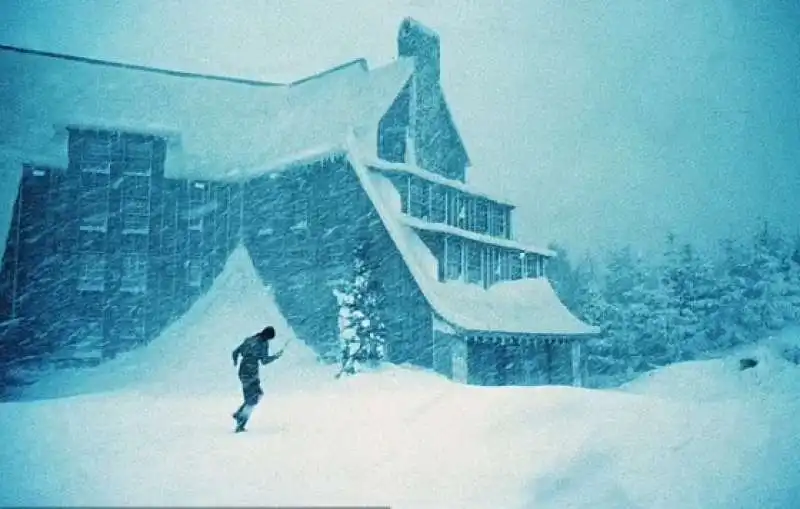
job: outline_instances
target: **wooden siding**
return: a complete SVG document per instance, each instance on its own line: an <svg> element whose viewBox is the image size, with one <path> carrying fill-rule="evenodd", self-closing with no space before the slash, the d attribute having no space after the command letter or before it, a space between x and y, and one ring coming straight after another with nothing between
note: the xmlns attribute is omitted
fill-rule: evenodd
<svg viewBox="0 0 800 509"><path fill-rule="evenodd" d="M204 207L198 229L185 213L190 201L190 189L198 183L163 179L163 168L166 151L165 141L156 137L113 132L72 130L69 137L69 164L66 170L25 166L3 263L0 312L3 320L18 319L22 337L30 338L40 354L92 350L108 358L152 339L167 325L186 311L198 296L208 288L239 239L239 212L229 213L237 204L238 185L202 183ZM199 260L200 274L198 286L189 285L189 260Z"/></svg>
<svg viewBox="0 0 800 509"><path fill-rule="evenodd" d="M402 162L406 161L407 141L410 125L410 95L411 89L409 81L403 88L388 110L379 121L377 154L380 159L393 162Z"/></svg>
<svg viewBox="0 0 800 509"><path fill-rule="evenodd" d="M367 255L375 268L375 275L382 283L386 297L382 317L388 329L387 356L392 362L410 362L429 367L431 352L430 309L351 168L342 156L288 169L281 173L262 177L248 183L245 192L245 213L244 240L262 279L274 288L277 302L294 331L327 361L338 359L338 307L332 292L336 282L348 275L356 246L361 242L367 242Z"/></svg>
<svg viewBox="0 0 800 509"><path fill-rule="evenodd" d="M489 337L468 337L468 383L478 385L572 385L573 381L571 344L571 340L563 337L526 336L520 337L493 338Z"/></svg>

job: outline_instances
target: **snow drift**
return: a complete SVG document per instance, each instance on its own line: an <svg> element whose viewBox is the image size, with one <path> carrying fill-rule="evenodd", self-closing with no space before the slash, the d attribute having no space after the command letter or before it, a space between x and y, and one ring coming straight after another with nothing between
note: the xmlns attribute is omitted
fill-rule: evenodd
<svg viewBox="0 0 800 509"><path fill-rule="evenodd" d="M263 374L269 383L288 388L310 387L319 379L309 375L313 369L325 375L334 368L318 365L315 353L301 341L295 339L295 335L278 308L270 289L262 284L246 249L240 245L232 253L221 273L207 293L197 300L187 313L173 323L157 338L145 346L123 354L94 368L60 370L22 390L21 399L31 399L73 395L92 392L127 389L191 395L236 393L240 387L231 359L231 351L246 337L260 331L267 323L276 327L276 337L271 344L271 352L288 345L286 355Z"/></svg>
<svg viewBox="0 0 800 509"><path fill-rule="evenodd" d="M0 460L3 470L0 505L127 505L150 506L389 505L394 508L449 508L724 509L737 508L784 509L800 498L800 467L795 456L800 447L800 368L784 357L785 345L800 340L798 332L764 342L746 355L761 354L757 367L739 371L740 352L727 359L679 364L659 370L618 390L590 390L567 387L477 387L460 385L423 370L394 367L335 381L335 367L320 364L298 337L291 342L284 357L263 370L265 398L255 411L247 434L233 434L231 414L241 397L229 351L244 336L271 322L278 329L278 343L294 337L268 291L261 285L245 251L239 247L208 294L149 346L91 370L61 372L29 389L27 397L71 395L49 400L0 404L0 426L4 431Z"/></svg>

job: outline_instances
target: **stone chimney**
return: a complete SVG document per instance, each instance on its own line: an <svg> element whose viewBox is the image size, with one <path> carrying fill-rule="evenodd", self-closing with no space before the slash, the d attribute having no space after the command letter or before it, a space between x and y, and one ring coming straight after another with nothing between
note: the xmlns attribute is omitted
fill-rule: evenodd
<svg viewBox="0 0 800 509"><path fill-rule="evenodd" d="M415 73L419 76L425 76L426 80L431 79L438 83L440 76L440 41L437 33L411 18L405 18L400 26L398 34L398 56L415 57L416 62Z"/></svg>

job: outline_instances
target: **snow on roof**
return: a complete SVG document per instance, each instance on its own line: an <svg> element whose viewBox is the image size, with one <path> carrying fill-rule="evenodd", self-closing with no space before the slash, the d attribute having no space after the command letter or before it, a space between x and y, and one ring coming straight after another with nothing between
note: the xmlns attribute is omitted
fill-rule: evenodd
<svg viewBox="0 0 800 509"><path fill-rule="evenodd" d="M227 179L254 175L266 171L273 163L322 145L342 144L348 130L375 127L413 71L413 59L403 58L380 68L367 70L361 61L356 61L291 85L275 85L157 70L98 61L18 50L2 46L0 53L0 129L3 134L0 149L24 153L29 162L65 167L67 162L66 127L81 127L154 133L165 136L169 143L165 172L168 177L202 179Z"/></svg>
<svg viewBox="0 0 800 509"><path fill-rule="evenodd" d="M495 237L466 230L442 223L434 223L427 221L405 214L399 213L398 218L402 223L415 229L448 234L479 242L522 251L528 253L535 253L550 257L557 256L554 251L542 248L525 245L514 240Z"/></svg>
<svg viewBox="0 0 800 509"><path fill-rule="evenodd" d="M484 198L513 208L515 205L507 198L489 194L466 183L454 179L450 179L438 174L409 163L400 163L384 161L372 156L361 156L362 160L369 166L382 171L404 173L414 175L430 182L438 184L455 189L467 194Z"/></svg>
<svg viewBox="0 0 800 509"><path fill-rule="evenodd" d="M361 65L352 65L335 72L289 87L288 92L281 100L281 106L269 118L266 129L258 139L258 146L253 147L253 152L261 159L253 159L244 171L251 173L263 173L271 168L269 162L276 158L291 159L295 153L301 153L314 146L343 146L348 132L352 129L363 130L376 130L380 120L413 72L413 60L402 57L391 64L368 71Z"/></svg>
<svg viewBox="0 0 800 509"><path fill-rule="evenodd" d="M359 159L355 150L348 150L348 157L365 191L369 197L424 295L436 312L446 321L465 330L472 331L524 334L597 334L600 328L586 324L573 315L561 302L547 279L543 278L503 282L486 289L477 285L455 282L438 282L438 261L416 232L401 218L399 194L390 180L378 172L370 171ZM352 137L347 140L351 145L355 143Z"/></svg>

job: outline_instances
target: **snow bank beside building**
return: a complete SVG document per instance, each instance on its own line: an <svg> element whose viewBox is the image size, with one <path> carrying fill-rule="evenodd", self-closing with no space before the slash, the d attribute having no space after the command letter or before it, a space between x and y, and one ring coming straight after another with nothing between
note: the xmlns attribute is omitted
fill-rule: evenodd
<svg viewBox="0 0 800 509"><path fill-rule="evenodd" d="M93 368L57 370L21 392L23 399L53 397L124 389L187 394L228 394L236 397L241 389L231 359L231 352L241 340L270 324L276 328L277 336L270 346L274 352L289 342L286 353L280 361L262 369L264 381L287 388L307 387L335 373L332 367L319 364L313 351L295 336L279 309L270 290L263 285L245 248L240 245L231 255L222 272L207 293L197 300L187 313L168 327L160 336L146 345Z"/></svg>

